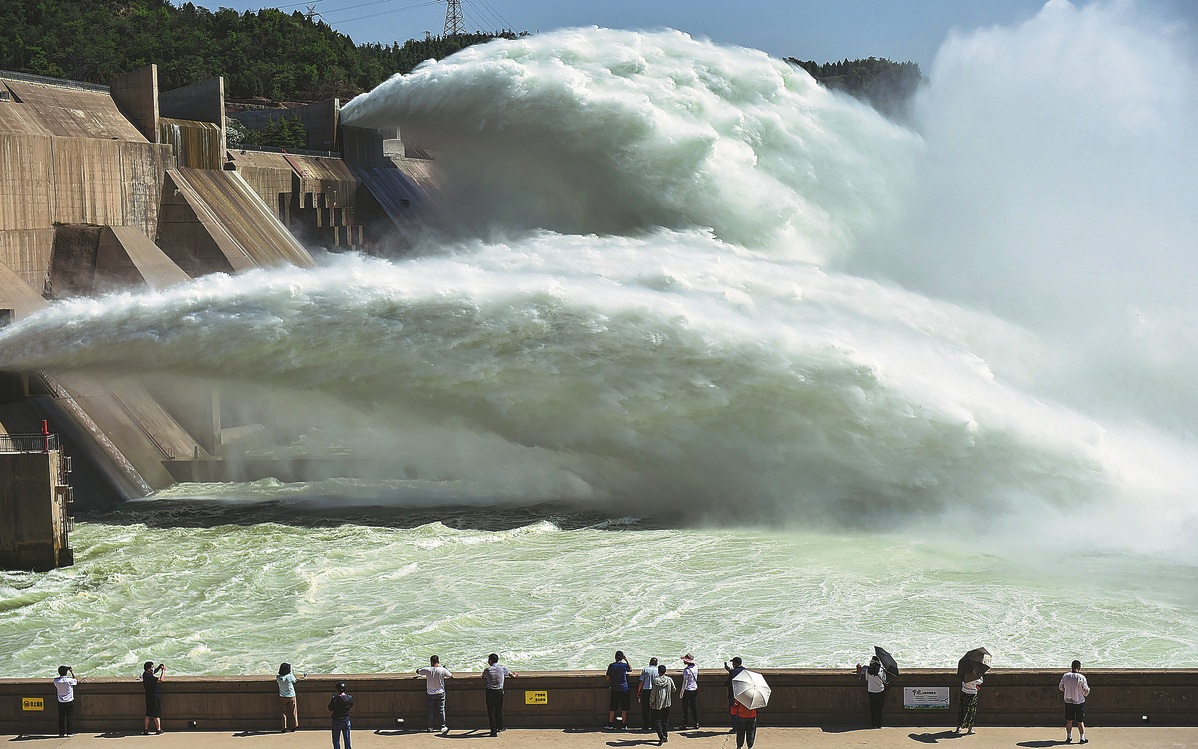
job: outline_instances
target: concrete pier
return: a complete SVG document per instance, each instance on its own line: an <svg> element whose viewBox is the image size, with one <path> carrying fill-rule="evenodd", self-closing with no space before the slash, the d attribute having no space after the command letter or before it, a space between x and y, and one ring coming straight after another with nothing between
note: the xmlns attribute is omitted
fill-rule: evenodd
<svg viewBox="0 0 1198 749"><path fill-rule="evenodd" d="M68 534L72 524L71 510L72 494L67 478L71 462L62 455L57 434L0 434L0 569L44 571L73 564L73 554L68 541Z"/></svg>

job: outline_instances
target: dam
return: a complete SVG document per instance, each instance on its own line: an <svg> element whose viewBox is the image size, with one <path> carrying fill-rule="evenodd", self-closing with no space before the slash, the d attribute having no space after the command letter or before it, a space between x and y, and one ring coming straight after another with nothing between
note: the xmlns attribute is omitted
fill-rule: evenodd
<svg viewBox="0 0 1198 749"><path fill-rule="evenodd" d="M1033 24L953 38L920 100L916 129L890 122L776 59L673 34L586 29L486 45L396 79L338 110L343 124L365 128L380 149L342 133L341 162L374 199L355 188L352 230L343 192L300 200L301 187L345 172L327 156L329 135L299 154L228 151L218 171L199 145L162 179L154 244L190 281L87 296L63 296L0 332L0 357L28 377L30 398L113 420L95 450L124 456L153 493L78 517L70 538L76 564L49 573L1 572L0 649L13 655L0 675L30 679L68 663L97 678L129 678L148 657L198 680L270 673L284 660L314 674L408 673L434 653L465 672L495 650L517 671L601 671L618 648L634 661L692 653L707 669L736 654L764 669L817 669L844 675L874 644L887 648L905 668L945 671L966 651L985 644L999 669L1059 669L1079 657L1088 669L1190 671L1198 664L1192 388L1190 260L1194 91L1159 67L1160 38L1103 15L1086 41L1137 55L1140 93L1158 137L1143 140L1124 118L1123 87L1091 86L1065 44L1083 11L1057 3ZM217 171L240 175L312 258L259 267L262 256L293 254L285 236L229 223L227 205L246 190ZM420 236L405 229L420 196L419 185L456 217L455 231ZM112 246L129 225L79 237L77 255ZM360 251L329 252L297 235L326 230ZM160 98L161 116L213 126L201 113L172 110ZM155 436L160 452L107 392L114 390ZM1034 69L990 66L996 46ZM88 281L52 271L51 294ZM411 251L388 258L385 235L412 243ZM107 483L138 484L123 467ZM71 477L83 494L82 456Z"/></svg>
<svg viewBox="0 0 1198 749"><path fill-rule="evenodd" d="M368 253L401 239L436 184L433 162L405 158L402 143L378 130L341 128L336 99L289 112L307 120L310 139L330 147L320 154L226 149L224 88L220 78L172 91L158 90L156 66L149 65L103 87L0 71L0 308L13 323L54 301L143 289L162 289L213 273L237 273L256 268L313 265L309 247ZM19 387L7 389L0 410L0 433L29 433L46 420L62 435L63 450L74 459L75 507L84 510L104 509L181 481L303 477L305 465L260 459L234 466L224 460L242 444L266 432L260 424L228 422L219 391L157 393L135 377L115 381L79 372L20 372ZM327 476L347 470L325 456L319 468Z"/></svg>

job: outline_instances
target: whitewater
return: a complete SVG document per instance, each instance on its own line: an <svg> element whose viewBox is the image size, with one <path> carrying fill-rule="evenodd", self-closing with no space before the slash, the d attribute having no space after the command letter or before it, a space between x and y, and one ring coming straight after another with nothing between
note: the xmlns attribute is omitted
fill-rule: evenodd
<svg viewBox="0 0 1198 749"><path fill-rule="evenodd" d="M477 46L388 81L343 109L348 125L399 128L404 141L434 153L442 177L437 210L413 250L387 258L328 255L316 266L208 276L168 290L64 301L0 333L0 360L9 368L136 377L160 387L218 386L246 403L267 402L280 440L261 455L349 455L365 466L360 477L300 483L184 484L77 524L75 567L42 574L0 573L0 676L28 676L70 662L93 673L123 674L152 656L185 673L266 673L284 659L312 672L405 671L437 652L449 665L476 671L492 649L517 668L601 668L619 647L635 658L693 653L707 666L737 654L760 666L847 667L883 644L906 666L949 666L967 649L985 644L999 666L1198 667L1198 524L1194 322L1198 94L1191 30L1145 4L1052 2L1018 25L959 32L947 39L902 124L817 84L803 71L759 52L694 39L683 33L574 29Z"/></svg>

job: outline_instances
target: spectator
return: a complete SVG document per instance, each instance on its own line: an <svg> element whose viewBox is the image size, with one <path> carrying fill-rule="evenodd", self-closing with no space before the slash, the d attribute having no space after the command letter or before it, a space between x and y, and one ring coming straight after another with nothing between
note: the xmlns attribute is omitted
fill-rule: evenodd
<svg viewBox="0 0 1198 749"><path fill-rule="evenodd" d="M1067 733L1066 743L1072 743L1072 728L1075 721L1079 730L1080 744L1088 743L1085 732L1085 702L1088 695L1091 691L1086 678L1081 672L1081 664L1080 660L1073 660L1071 666L1071 671L1063 675L1059 684L1059 689L1064 693L1066 729Z"/></svg>
<svg viewBox="0 0 1198 749"><path fill-rule="evenodd" d="M752 749L754 745L757 726L757 710L747 708L738 701L734 700L732 710L736 723L736 731L737 749L743 749L747 743L748 749Z"/></svg>
<svg viewBox="0 0 1198 749"><path fill-rule="evenodd" d="M680 658L685 665L682 672L681 700L682 718L680 729L688 728L688 711L693 717L693 729L699 729L700 727L697 709L697 695L698 691L697 674L697 667L693 656L688 653Z"/></svg>
<svg viewBox="0 0 1198 749"><path fill-rule="evenodd" d="M615 729L615 712L620 709L622 716L621 730L627 730L627 714L630 704L630 696L627 676L631 672L631 667L622 651L617 650L615 654L615 661L608 666L606 675L609 680L610 689L609 708L609 719L606 728Z"/></svg>
<svg viewBox="0 0 1198 749"><path fill-rule="evenodd" d="M863 669L858 663L858 672L865 678L870 706L871 722L872 728L878 729L882 728L884 707L887 685L887 672L882 666L879 658L875 655L871 659L869 665Z"/></svg>
<svg viewBox="0 0 1198 749"><path fill-rule="evenodd" d="M495 653L488 655L488 665L481 674L485 684L485 696L490 734L493 738L500 732L505 730L503 713L504 691L505 677L519 677L516 673L512 672L505 666L499 663L499 656Z"/></svg>
<svg viewBox="0 0 1198 749"><path fill-rule="evenodd" d="M738 704L734 696L734 692L732 681L740 672L744 670L741 657L733 657L731 668L726 660L723 665L729 675L725 683L727 690L727 694L731 719L731 725L730 732L736 732L738 727L739 718L738 713L736 708Z"/></svg>
<svg viewBox="0 0 1198 749"><path fill-rule="evenodd" d="M59 666L58 671L58 677L53 680L57 694L57 701L59 737L73 736L75 732L73 715L75 707L75 699L74 688L79 682L71 666Z"/></svg>
<svg viewBox="0 0 1198 749"><path fill-rule="evenodd" d="M331 713L332 749L341 749L341 739L344 738L345 749L351 749L351 723L350 712L354 703L352 696L347 693L347 683L339 682L336 686L336 692L328 704L328 708Z"/></svg>
<svg viewBox="0 0 1198 749"><path fill-rule="evenodd" d="M426 694L428 718L427 731L431 732L435 730L434 726L439 725L441 735L447 735L449 731L446 720L446 694L445 679L452 678L452 673L446 668L439 665L439 655L431 655L429 666L417 669L416 673L426 677Z"/></svg>
<svg viewBox="0 0 1198 749"><path fill-rule="evenodd" d="M973 734L978 702L979 689L984 679L979 675L976 679L962 682L957 727L954 733L960 733L963 729L969 734Z"/></svg>
<svg viewBox="0 0 1198 749"><path fill-rule="evenodd" d="M162 734L161 721L161 683L165 681L165 669L164 664L160 663L155 667L152 661L146 661L143 665L143 672L140 677L143 684L145 699L145 715L142 735L149 735L152 724L156 734Z"/></svg>
<svg viewBox="0 0 1198 749"><path fill-rule="evenodd" d="M658 735L659 745L668 742L669 724L669 715L676 686L673 680L666 675L666 665L659 665L657 675L652 682L650 703L651 702L653 725Z"/></svg>
<svg viewBox="0 0 1198 749"><path fill-rule="evenodd" d="M290 716L291 726L290 730L294 732L298 727L297 699L295 689L297 678L293 673L291 664L285 662L280 665L276 679L280 698L281 720L281 732L288 732L288 719Z"/></svg>
<svg viewBox="0 0 1198 749"><path fill-rule="evenodd" d="M637 692L638 700L641 706L642 718L642 730L649 731L653 729L651 701L652 685L658 674L658 658L651 657L647 666L643 668L638 680L638 688Z"/></svg>

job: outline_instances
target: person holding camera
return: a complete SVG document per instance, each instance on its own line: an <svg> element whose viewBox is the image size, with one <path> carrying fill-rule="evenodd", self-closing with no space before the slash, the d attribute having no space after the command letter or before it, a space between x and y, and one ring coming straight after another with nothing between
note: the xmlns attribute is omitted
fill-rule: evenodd
<svg viewBox="0 0 1198 749"><path fill-rule="evenodd" d="M347 693L347 683L339 682L336 686L336 692L328 704L328 708L331 713L332 727L332 744L334 749L341 749L341 739L344 737L345 749L351 749L351 727L350 712L353 706L353 697Z"/></svg>
<svg viewBox="0 0 1198 749"><path fill-rule="evenodd" d="M298 720L297 701L295 687L297 680L290 663L284 662L280 665L276 680L280 697L281 725L281 732L296 731L298 727ZM290 718L290 730L288 726L288 718Z"/></svg>
<svg viewBox="0 0 1198 749"><path fill-rule="evenodd" d="M146 661L143 665L143 672L140 678L142 682L145 696L145 715L142 735L148 735L153 724L155 734L162 734L161 721L161 684L165 679L165 669L164 664L160 663L155 667L153 661Z"/></svg>
<svg viewBox="0 0 1198 749"><path fill-rule="evenodd" d="M733 683L733 679L740 673L745 670L742 659L738 656L731 659L731 668L726 660L723 665L729 675L725 682L727 689L727 693L731 723L730 732L736 733L740 720L737 708L738 703L735 698Z"/></svg>
<svg viewBox="0 0 1198 749"><path fill-rule="evenodd" d="M73 736L75 732L73 716L75 705L74 687L78 684L78 680L71 666L59 666L58 671L58 677L52 680L56 689L57 697L59 737Z"/></svg>

